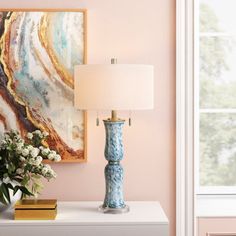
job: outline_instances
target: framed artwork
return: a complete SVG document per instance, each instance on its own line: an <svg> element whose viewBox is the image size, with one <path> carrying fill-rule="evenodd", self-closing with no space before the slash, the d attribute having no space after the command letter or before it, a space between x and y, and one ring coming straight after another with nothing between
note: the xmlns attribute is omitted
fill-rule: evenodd
<svg viewBox="0 0 236 236"><path fill-rule="evenodd" d="M74 65L82 64L86 63L86 10L53 10L5 9L0 11L0 133L10 129L18 130L23 135L28 132L38 129L49 132L49 138L45 144L58 151L62 157L62 162L82 162L86 161L86 113L75 109L73 105L74 75Z"/></svg>

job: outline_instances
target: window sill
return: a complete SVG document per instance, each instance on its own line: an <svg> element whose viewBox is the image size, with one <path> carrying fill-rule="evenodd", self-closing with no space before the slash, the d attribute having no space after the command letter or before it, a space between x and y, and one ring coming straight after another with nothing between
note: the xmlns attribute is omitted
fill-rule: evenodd
<svg viewBox="0 0 236 236"><path fill-rule="evenodd" d="M222 195L215 195L211 194L209 195L206 194L202 195L197 195L196 200L196 205L195 203L196 208L195 211L196 217L236 217L236 194L225 195L221 194Z"/></svg>

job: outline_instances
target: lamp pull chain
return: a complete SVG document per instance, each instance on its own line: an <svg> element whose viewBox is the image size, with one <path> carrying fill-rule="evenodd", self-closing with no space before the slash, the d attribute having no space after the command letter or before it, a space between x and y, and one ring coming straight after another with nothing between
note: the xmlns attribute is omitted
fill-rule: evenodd
<svg viewBox="0 0 236 236"><path fill-rule="evenodd" d="M129 110L129 126L133 125L132 124L131 119L132 118L131 115L131 110Z"/></svg>
<svg viewBox="0 0 236 236"><path fill-rule="evenodd" d="M117 64L117 59L116 58L112 58L111 60L111 64Z"/></svg>
<svg viewBox="0 0 236 236"><path fill-rule="evenodd" d="M97 126L99 126L99 115L97 110L97 112L96 125Z"/></svg>

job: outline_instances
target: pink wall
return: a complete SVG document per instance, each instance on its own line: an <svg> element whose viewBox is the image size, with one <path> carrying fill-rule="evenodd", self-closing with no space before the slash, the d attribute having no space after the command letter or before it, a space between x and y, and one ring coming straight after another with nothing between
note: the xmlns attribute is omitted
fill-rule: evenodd
<svg viewBox="0 0 236 236"><path fill-rule="evenodd" d="M142 63L155 65L155 107L154 111L133 112L133 127L124 126L125 158L123 162L126 171L125 180L125 195L127 200L159 200L170 220L171 236L174 236L175 224L175 0L169 0L53 0L0 0L0 8L88 8L88 63L109 63L110 58L116 56L119 63ZM88 162L84 164L58 164L53 166L59 177L54 181L47 183L42 197L55 197L61 200L102 200L104 195L104 187L103 168L106 163L103 157L104 141L104 129L102 124L99 128L95 126L95 118L96 114L91 112L88 116ZM120 117L127 118L128 114L121 112ZM100 118L107 117L107 113L102 113Z"/></svg>

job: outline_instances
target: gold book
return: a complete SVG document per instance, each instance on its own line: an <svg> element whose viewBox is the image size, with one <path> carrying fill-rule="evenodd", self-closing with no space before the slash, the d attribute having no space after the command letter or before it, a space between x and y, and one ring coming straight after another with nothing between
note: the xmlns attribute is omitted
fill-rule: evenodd
<svg viewBox="0 0 236 236"><path fill-rule="evenodd" d="M26 199L25 200L21 200L16 202L15 207L15 212L14 216L15 220L53 220L56 218L57 212L57 200L53 199L36 200Z"/></svg>

